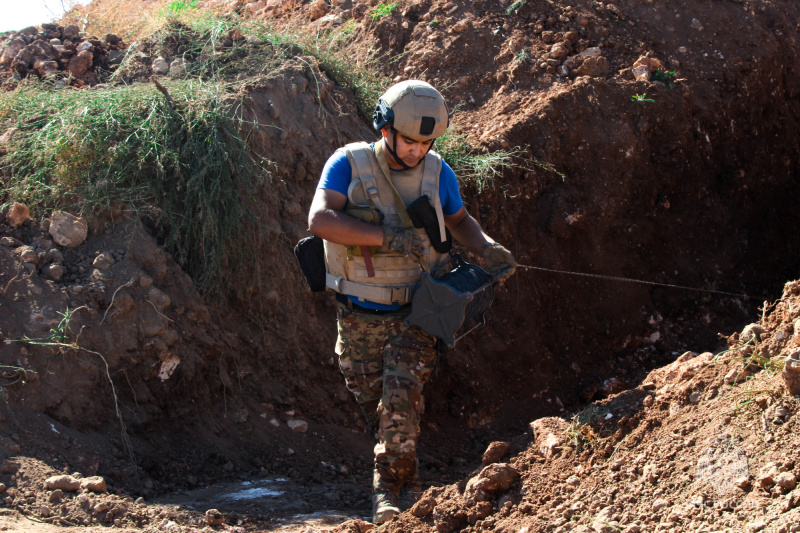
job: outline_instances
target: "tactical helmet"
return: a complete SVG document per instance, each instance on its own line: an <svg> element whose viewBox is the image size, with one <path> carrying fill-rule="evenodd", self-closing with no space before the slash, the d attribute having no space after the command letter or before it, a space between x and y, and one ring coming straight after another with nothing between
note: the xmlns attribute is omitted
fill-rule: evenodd
<svg viewBox="0 0 800 533"><path fill-rule="evenodd" d="M443 96L432 86L424 81L416 80L408 80L394 85L380 98L373 115L373 127L378 132L387 124L403 134L413 139L423 141L440 137L446 132L449 123L448 110Z"/></svg>

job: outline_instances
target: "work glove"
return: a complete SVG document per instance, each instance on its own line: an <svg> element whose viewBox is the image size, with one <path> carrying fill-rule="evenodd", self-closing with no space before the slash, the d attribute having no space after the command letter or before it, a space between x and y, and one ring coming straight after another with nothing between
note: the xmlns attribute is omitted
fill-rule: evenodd
<svg viewBox="0 0 800 533"><path fill-rule="evenodd" d="M393 251L415 260L424 255L425 246L419 234L415 231L411 229L397 228L387 228L385 230L385 241L388 241L388 248Z"/></svg>
<svg viewBox="0 0 800 533"><path fill-rule="evenodd" d="M519 265L510 251L498 243L485 242L483 248L483 257L486 266L496 281L502 282L509 278L515 272L515 268Z"/></svg>

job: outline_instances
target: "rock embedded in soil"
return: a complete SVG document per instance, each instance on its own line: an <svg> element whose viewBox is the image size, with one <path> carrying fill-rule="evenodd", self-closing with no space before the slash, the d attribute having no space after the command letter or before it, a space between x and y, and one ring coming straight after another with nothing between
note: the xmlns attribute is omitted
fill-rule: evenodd
<svg viewBox="0 0 800 533"><path fill-rule="evenodd" d="M482 460L482 464L487 465L499 462L507 455L511 447L510 443L501 441L496 441L491 443L490 443L483 455Z"/></svg>
<svg viewBox="0 0 800 533"><path fill-rule="evenodd" d="M7 222L13 227L19 227L26 221L30 219L30 212L28 207L24 204L15 201L9 208L6 214Z"/></svg>
<svg viewBox="0 0 800 533"><path fill-rule="evenodd" d="M216 509L208 509L205 514L205 520L208 525L213 527L218 526L224 524L224 517L221 512Z"/></svg>
<svg viewBox="0 0 800 533"><path fill-rule="evenodd" d="M48 478L45 482L46 488L49 490L61 490L65 492L74 492L81 488L81 481L70 475L58 475Z"/></svg>
<svg viewBox="0 0 800 533"><path fill-rule="evenodd" d="M107 487L106 482L104 478L100 476L92 476L80 480L80 487L84 490L86 490L97 493L104 493L107 491Z"/></svg>
<svg viewBox="0 0 800 533"><path fill-rule="evenodd" d="M293 430L293 431L301 433L305 433L308 429L308 424L306 421L297 419L292 419L287 421L287 426Z"/></svg>
<svg viewBox="0 0 800 533"><path fill-rule="evenodd" d="M464 498L468 501L473 503L490 500L497 494L507 491L519 477L519 472L511 465L504 463L496 463L484 467L479 474L468 481L464 494Z"/></svg>
<svg viewBox="0 0 800 533"><path fill-rule="evenodd" d="M84 242L88 235L88 225L85 219L77 217L62 211L55 211L50 218L49 234L52 236L54 241L61 246L69 248L76 247Z"/></svg>

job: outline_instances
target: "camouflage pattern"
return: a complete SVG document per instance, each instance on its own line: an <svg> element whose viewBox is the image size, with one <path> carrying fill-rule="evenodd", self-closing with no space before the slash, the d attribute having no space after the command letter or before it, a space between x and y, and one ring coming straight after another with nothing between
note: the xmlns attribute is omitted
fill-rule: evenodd
<svg viewBox="0 0 800 533"><path fill-rule="evenodd" d="M426 247L419 234L414 231L401 228L393 228L393 236L389 244L390 249L407 257L414 259L418 257L423 257Z"/></svg>
<svg viewBox="0 0 800 533"><path fill-rule="evenodd" d="M373 484L373 493L389 492L396 496L404 485L418 486L416 449L418 440L420 419L424 408L422 390L434 369L437 356L434 338L415 326L407 326L402 323L410 309L382 315L363 312L338 304L338 338L336 346L340 368L348 388L366 411L377 419L378 441L374 449L375 457Z"/></svg>

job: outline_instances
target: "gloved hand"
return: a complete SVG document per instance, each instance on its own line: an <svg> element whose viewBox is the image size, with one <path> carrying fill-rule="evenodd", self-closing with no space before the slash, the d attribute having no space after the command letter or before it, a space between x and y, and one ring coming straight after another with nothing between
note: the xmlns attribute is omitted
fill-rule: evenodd
<svg viewBox="0 0 800 533"><path fill-rule="evenodd" d="M425 248L422 240L419 234L415 230L400 228L387 228L385 230L385 241L388 241L387 245L389 249L412 259L416 259L423 256Z"/></svg>
<svg viewBox="0 0 800 533"><path fill-rule="evenodd" d="M485 242L483 249L483 257L487 268L497 281L502 282L509 278L515 272L515 268L519 265L510 251L498 243L493 243Z"/></svg>

